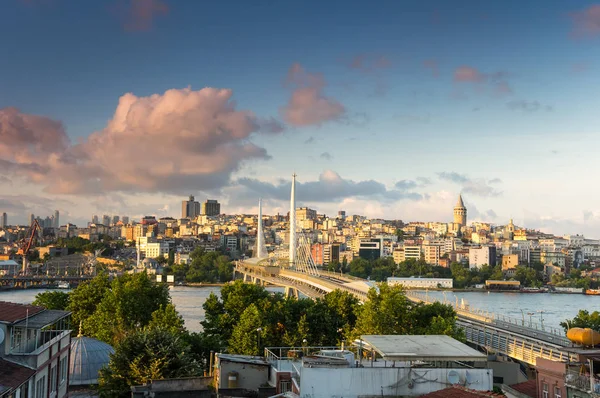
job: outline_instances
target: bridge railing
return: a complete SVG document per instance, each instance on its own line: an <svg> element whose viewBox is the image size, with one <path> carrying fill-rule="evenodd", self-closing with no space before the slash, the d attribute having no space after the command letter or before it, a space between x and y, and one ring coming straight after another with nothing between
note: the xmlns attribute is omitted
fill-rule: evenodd
<svg viewBox="0 0 600 398"><path fill-rule="evenodd" d="M559 340L567 345L570 343L566 338L563 330L555 327L551 327L531 321L527 321L524 317L521 319L478 309L473 308L468 305L463 305L447 300L440 300L420 291L406 290L407 296L414 298L427 303L440 302L452 306L458 314L481 321L491 323L523 333L531 335L548 335L554 340Z"/></svg>

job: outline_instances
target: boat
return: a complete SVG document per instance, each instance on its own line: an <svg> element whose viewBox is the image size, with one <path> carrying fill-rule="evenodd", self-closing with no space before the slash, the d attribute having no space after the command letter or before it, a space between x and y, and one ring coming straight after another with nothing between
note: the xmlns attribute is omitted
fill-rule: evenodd
<svg viewBox="0 0 600 398"><path fill-rule="evenodd" d="M600 295L600 289L587 289L586 291L585 289L585 294L588 295Z"/></svg>
<svg viewBox="0 0 600 398"><path fill-rule="evenodd" d="M60 289L70 289L70 283L68 282L62 281L58 283L57 286Z"/></svg>
<svg viewBox="0 0 600 398"><path fill-rule="evenodd" d="M523 293L546 293L547 291L547 290L543 288L527 287L523 287L521 291Z"/></svg>

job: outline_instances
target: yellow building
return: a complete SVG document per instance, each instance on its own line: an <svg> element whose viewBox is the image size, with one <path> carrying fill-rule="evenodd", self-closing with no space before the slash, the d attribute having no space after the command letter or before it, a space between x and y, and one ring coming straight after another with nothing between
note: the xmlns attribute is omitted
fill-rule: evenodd
<svg viewBox="0 0 600 398"><path fill-rule="evenodd" d="M503 271L515 268L519 265L519 261L518 256L517 254L512 254L508 255L503 255L502 258L502 269Z"/></svg>
<svg viewBox="0 0 600 398"><path fill-rule="evenodd" d="M439 265L442 249L440 245L423 245L422 248L424 254L424 258L426 263L432 265Z"/></svg>

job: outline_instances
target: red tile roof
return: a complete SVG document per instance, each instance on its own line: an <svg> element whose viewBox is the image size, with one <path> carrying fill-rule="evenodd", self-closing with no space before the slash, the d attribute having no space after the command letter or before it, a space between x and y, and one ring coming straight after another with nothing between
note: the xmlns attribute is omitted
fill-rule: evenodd
<svg viewBox="0 0 600 398"><path fill-rule="evenodd" d="M29 305L0 301L0 322L7 323L12 323L17 321L22 320L29 316L33 315L45 310L44 307Z"/></svg>
<svg viewBox="0 0 600 398"><path fill-rule="evenodd" d="M535 380L529 380L529 381L511 385L509 387L521 393L533 398L537 397L537 381Z"/></svg>
<svg viewBox="0 0 600 398"><path fill-rule="evenodd" d="M495 398L504 397L504 395L495 393L491 391L481 391L469 389L465 387L458 385L453 385L453 386L440 390L423 395L421 395L421 398L472 398L493 397Z"/></svg>
<svg viewBox="0 0 600 398"><path fill-rule="evenodd" d="M36 371L27 367L10 362L0 358L0 386L5 386L9 387L13 389L20 386L35 374Z"/></svg>

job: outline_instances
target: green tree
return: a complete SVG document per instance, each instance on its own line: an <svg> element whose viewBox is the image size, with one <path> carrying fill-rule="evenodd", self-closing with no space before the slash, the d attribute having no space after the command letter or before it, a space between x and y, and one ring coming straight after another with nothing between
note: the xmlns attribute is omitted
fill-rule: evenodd
<svg viewBox="0 0 600 398"><path fill-rule="evenodd" d="M559 325L564 328L565 332L567 332L569 328L588 328L592 329L596 331L600 331L600 312L596 311L590 313L586 310L580 310L574 318L570 320L566 320Z"/></svg>
<svg viewBox="0 0 600 398"><path fill-rule="evenodd" d="M392 286L385 284L380 284L379 289L371 288L368 294L368 300L360 307L354 332L355 337L365 334L376 334L380 335L395 334L406 334L410 329L410 321L409 316L412 304L405 295L403 289L400 285Z"/></svg>
<svg viewBox="0 0 600 398"><path fill-rule="evenodd" d="M111 357L108 367L103 368L99 374L99 385L98 390L101 397L129 397L131 393L131 386L145 384L153 380L160 379L199 376L201 371L201 367L190 353L190 346L179 336L161 328L145 328L132 331L116 347L115 352Z"/></svg>
<svg viewBox="0 0 600 398"><path fill-rule="evenodd" d="M266 330L262 327L262 316L255 304L250 304L241 315L239 321L234 327L229 344L229 349L231 353L245 355L260 355L261 349L258 342L259 336L264 338L263 332Z"/></svg>
<svg viewBox="0 0 600 398"><path fill-rule="evenodd" d="M110 287L98 305L95 312L83 322L84 329L89 336L106 342L114 346L130 332L148 325L152 318L152 313L162 307L166 307L170 302L169 292L167 284L155 284L147 274L143 272L138 274L126 274L113 280Z"/></svg>
<svg viewBox="0 0 600 398"><path fill-rule="evenodd" d="M162 306L158 309L153 312L151 316L151 319L148 325L149 328L163 328L175 334L184 332L185 330L183 317L177 312L173 304L170 303L165 306Z"/></svg>
<svg viewBox="0 0 600 398"><path fill-rule="evenodd" d="M66 310L69 304L69 294L65 292L61 291L45 291L37 294L32 304L37 306L41 306L47 309L52 310Z"/></svg>
<svg viewBox="0 0 600 398"><path fill-rule="evenodd" d="M110 288L110 282L107 275L105 273L101 273L90 281L82 283L74 290L69 293L70 297L69 303L67 309L72 312L71 316L73 325L85 324L86 320L90 318L95 312L98 306ZM84 326L84 335L85 333L85 325Z"/></svg>
<svg viewBox="0 0 600 398"><path fill-rule="evenodd" d="M450 267L452 276L453 280L454 278L454 283L457 288L463 288L469 286L471 283L471 275L468 269L463 266L462 264L458 263L452 263Z"/></svg>

